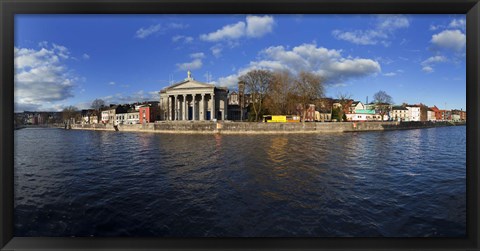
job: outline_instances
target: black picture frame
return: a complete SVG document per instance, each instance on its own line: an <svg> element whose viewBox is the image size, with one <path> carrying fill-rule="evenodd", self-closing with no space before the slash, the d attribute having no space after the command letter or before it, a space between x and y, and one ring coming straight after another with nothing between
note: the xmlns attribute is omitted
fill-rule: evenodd
<svg viewBox="0 0 480 251"><path fill-rule="evenodd" d="M480 179L479 172L479 108L480 36L480 7L479 0L302 0L157 0L119 0L115 1L107 0L0 0L1 31L0 103L0 247L4 250L155 250L180 249L194 250L253 249L267 249L276 250L285 249L302 250L307 249L330 250L372 249L429 250L478 250L480 237L479 226L479 213L480 209L479 188ZM14 203L13 136L14 73L14 14L35 14L182 14L289 14L369 14L373 13L386 14L466 14L467 24L466 64L467 94L466 98L468 114L467 128L467 238L461 238L187 238L69 238L13 237L13 207Z"/></svg>

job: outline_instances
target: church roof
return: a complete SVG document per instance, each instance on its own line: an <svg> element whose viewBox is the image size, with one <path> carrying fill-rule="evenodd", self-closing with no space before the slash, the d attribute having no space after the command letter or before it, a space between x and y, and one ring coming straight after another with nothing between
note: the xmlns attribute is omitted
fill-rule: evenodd
<svg viewBox="0 0 480 251"><path fill-rule="evenodd" d="M178 82L161 90L162 91L159 92L164 93L167 91L173 90L188 89L208 88L215 88L215 85L211 84L209 84L197 81L192 78L191 75L190 71L188 71L188 76L184 81Z"/></svg>

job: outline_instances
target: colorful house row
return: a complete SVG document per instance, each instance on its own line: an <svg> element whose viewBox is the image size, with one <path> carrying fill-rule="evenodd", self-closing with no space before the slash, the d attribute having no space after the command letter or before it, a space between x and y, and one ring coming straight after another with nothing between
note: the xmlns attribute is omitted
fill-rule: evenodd
<svg viewBox="0 0 480 251"><path fill-rule="evenodd" d="M89 124L98 123L98 119L96 114L100 114L100 123L107 124L112 124L116 125L125 124L135 124L152 123L156 121L160 120L160 110L158 101L151 101L147 102L132 104L118 105L112 104L108 107L102 108L99 113L92 109L88 110L82 111L82 119L83 123Z"/></svg>
<svg viewBox="0 0 480 251"><path fill-rule="evenodd" d="M466 112L462 110L441 110L436 107L437 106L429 107L423 104L416 104L412 105L408 104L404 104L395 106L388 104L376 104L374 103L364 104L360 101L348 100L338 101L340 100L333 100L332 108L342 109L346 117L347 121L441 121L445 120L452 121L466 121Z"/></svg>
<svg viewBox="0 0 480 251"><path fill-rule="evenodd" d="M60 112L47 112L29 111L25 111L23 112L14 114L16 123L18 124L29 125L41 125L57 123L61 123L62 121L62 113Z"/></svg>

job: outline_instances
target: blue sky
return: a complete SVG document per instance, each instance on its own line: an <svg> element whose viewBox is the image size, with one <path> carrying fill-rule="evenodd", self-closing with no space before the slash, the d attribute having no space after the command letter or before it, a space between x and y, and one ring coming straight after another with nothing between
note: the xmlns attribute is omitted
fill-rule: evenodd
<svg viewBox="0 0 480 251"><path fill-rule="evenodd" d="M289 70L294 73L304 70L320 74L325 80L327 96L335 98L339 93L350 94L354 99L365 102L368 96L371 102L374 93L382 89L392 96L395 103L422 103L444 109L466 109L465 30L465 15L459 15L15 15L15 111L34 110L58 111L71 104L81 109L88 108L94 99L100 98L109 103L128 103L147 100L158 100L158 91L174 82L183 81L189 68L196 80L235 89L239 76L252 69Z"/></svg>

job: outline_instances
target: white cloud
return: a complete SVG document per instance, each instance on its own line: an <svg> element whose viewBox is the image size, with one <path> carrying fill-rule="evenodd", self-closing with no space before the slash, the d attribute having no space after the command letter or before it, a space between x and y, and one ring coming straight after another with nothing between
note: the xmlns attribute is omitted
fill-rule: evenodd
<svg viewBox="0 0 480 251"><path fill-rule="evenodd" d="M261 37L266 34L272 32L274 23L274 18L271 16L247 16L246 21L247 24L246 35L250 37Z"/></svg>
<svg viewBox="0 0 480 251"><path fill-rule="evenodd" d="M268 33L273 32L274 18L271 16L254 16L250 15L246 17L246 22L241 21L235 24L230 24L223 27L214 32L206 34L201 34L200 37L201 40L212 42L216 42L224 40L233 40L238 39L245 36L250 37L261 37Z"/></svg>
<svg viewBox="0 0 480 251"><path fill-rule="evenodd" d="M70 51L65 47L53 43L51 47L41 48L37 50L25 48L14 48L14 65L15 69L14 82L14 93L15 111L21 111L27 108L30 110L49 110L53 109L54 102L62 101L73 96L73 89L77 80L63 63L63 61L69 58ZM40 45L48 46L48 42L41 42Z"/></svg>
<svg viewBox="0 0 480 251"><path fill-rule="evenodd" d="M82 55L82 58L86 60L90 59L90 55L89 55L85 53Z"/></svg>
<svg viewBox="0 0 480 251"><path fill-rule="evenodd" d="M190 43L194 41L193 37L180 35L178 35L173 37L172 36L172 41L174 42L178 42L182 41L184 43Z"/></svg>
<svg viewBox="0 0 480 251"><path fill-rule="evenodd" d="M236 39L241 37L245 35L245 23L243 22L237 22L239 23L224 26L224 27L214 32L207 34L203 34L199 36L201 40L213 42L222 40L227 39Z"/></svg>
<svg viewBox="0 0 480 251"><path fill-rule="evenodd" d="M190 57L193 58L204 58L205 56L206 55L202 52L197 52L199 53L194 53L190 54Z"/></svg>
<svg viewBox="0 0 480 251"><path fill-rule="evenodd" d="M465 30L466 28L466 20L464 19L454 19L450 22L449 26L450 28L459 29Z"/></svg>
<svg viewBox="0 0 480 251"><path fill-rule="evenodd" d="M155 24L157 25L152 25L146 28L143 27L136 31L136 37L142 39L147 37L157 32L161 29L161 24Z"/></svg>
<svg viewBox="0 0 480 251"><path fill-rule="evenodd" d="M340 83L344 83L352 79L365 77L377 74L381 72L380 64L376 60L361 58L346 58L341 56L341 51L337 50L318 47L314 44L302 44L289 50L282 46L273 46L265 49L259 53L260 60L251 62L245 67L241 69L235 74L219 78L216 84L229 87L236 86L238 77L253 69L280 70L287 70L293 73L297 73L301 71L307 71L316 73L323 77L326 83L332 85Z"/></svg>
<svg viewBox="0 0 480 251"><path fill-rule="evenodd" d="M389 37L384 33L374 30L359 30L348 32L344 32L339 30L335 30L331 32L333 33L332 34L336 39L348 41L355 44L366 45L374 45L385 39Z"/></svg>
<svg viewBox="0 0 480 251"><path fill-rule="evenodd" d="M211 84L214 84L218 86L227 87L231 87L229 88L236 87L238 83L238 77L242 75L243 74L233 74L225 77L221 77L217 80L219 81L215 81Z"/></svg>
<svg viewBox="0 0 480 251"><path fill-rule="evenodd" d="M172 38L172 42L177 42L183 39L185 36L181 35L177 35L173 37Z"/></svg>
<svg viewBox="0 0 480 251"><path fill-rule="evenodd" d="M430 25L429 30L431 31L435 31L441 28L442 28L442 26Z"/></svg>
<svg viewBox="0 0 480 251"><path fill-rule="evenodd" d="M109 85L115 85L116 83L112 81L113 82L109 82Z"/></svg>
<svg viewBox="0 0 480 251"><path fill-rule="evenodd" d="M425 66L422 68L422 72L423 71L427 73L430 73L434 71L435 70L431 67L429 66Z"/></svg>
<svg viewBox="0 0 480 251"><path fill-rule="evenodd" d="M396 76L398 74L394 72L390 72L388 73L383 74L383 76L390 77Z"/></svg>
<svg viewBox="0 0 480 251"><path fill-rule="evenodd" d="M38 43L38 46L43 48L48 47L48 42L46 41L42 41Z"/></svg>
<svg viewBox="0 0 480 251"><path fill-rule="evenodd" d="M409 27L410 24L408 18L402 15L377 15L377 21L375 27L370 29L349 31L335 30L332 31L332 35L337 39L347 41L355 44L364 45L371 45L382 44L389 47L390 43L389 39L393 36L393 34L396 30Z"/></svg>
<svg viewBox="0 0 480 251"><path fill-rule="evenodd" d="M432 36L431 43L435 45L440 48L449 49L459 52L463 50L465 48L466 44L466 37L464 33L463 33L459 30L445 30L441 32Z"/></svg>
<svg viewBox="0 0 480 251"><path fill-rule="evenodd" d="M106 104L129 104L137 102L150 101L158 101L159 99L159 95L158 91L149 91L149 92L142 90L140 90L130 95L126 95L121 93L116 93L116 94L103 97L100 98L105 101Z"/></svg>
<svg viewBox="0 0 480 251"><path fill-rule="evenodd" d="M223 46L220 44L218 44L210 48L211 51L213 56L216 56L214 57L219 58L222 54Z"/></svg>
<svg viewBox="0 0 480 251"><path fill-rule="evenodd" d="M465 56L466 36L464 32L466 27L466 23L465 19L460 19L455 19L451 20L449 24L445 25L431 26L430 30L435 30L442 29L442 31L432 35L430 42L433 46L430 48L437 55L431 57L427 59L421 63L422 67L422 71L429 73L434 72L434 64L441 63L449 61L455 63L456 62L463 61ZM450 61L443 55L444 55L451 55Z"/></svg>
<svg viewBox="0 0 480 251"><path fill-rule="evenodd" d="M429 73L434 72L434 70L433 66L436 64L446 62L448 61L446 57L438 55L437 56L433 56L425 60L421 63L422 67L422 71Z"/></svg>
<svg viewBox="0 0 480 251"><path fill-rule="evenodd" d="M54 43L52 45L54 51L56 51L57 55L64 59L68 59L69 57L70 52L69 51L65 46L58 45Z"/></svg>
<svg viewBox="0 0 480 251"><path fill-rule="evenodd" d="M408 28L410 24L408 18L407 18L403 15L379 15L379 21L377 25L377 28L383 30L388 30L390 31L402 28Z"/></svg>
<svg viewBox="0 0 480 251"><path fill-rule="evenodd" d="M447 60L447 58L443 56L433 56L423 61L422 64L423 66L428 65L434 64L435 63L446 62Z"/></svg>
<svg viewBox="0 0 480 251"><path fill-rule="evenodd" d="M188 25L175 23L170 23L162 27L162 24L158 24L152 25L146 28L142 27L136 31L135 37L138 38L142 39L147 37L156 33L160 33L164 32L168 30L177 29L184 29L188 27Z"/></svg>
<svg viewBox="0 0 480 251"><path fill-rule="evenodd" d="M195 58L197 59L193 59L193 61L184 63L181 63L177 64L177 69L180 70L184 71L185 70L193 70L201 68L203 64L201 59L199 58Z"/></svg>
<svg viewBox="0 0 480 251"><path fill-rule="evenodd" d="M188 24L174 23L170 23L166 26L170 29L185 29L189 27L189 25Z"/></svg>
<svg viewBox="0 0 480 251"><path fill-rule="evenodd" d="M430 25L429 30L432 31L442 30L449 29L460 29L464 31L465 31L466 27L466 20L462 18L458 19L452 19L448 25L441 24L437 25Z"/></svg>
<svg viewBox="0 0 480 251"><path fill-rule="evenodd" d="M203 64L202 60L205 56L206 55L202 52L196 52L198 53L193 53L189 55L192 60L191 62L180 63L176 64L178 70L184 71L185 70L193 70L201 68Z"/></svg>

